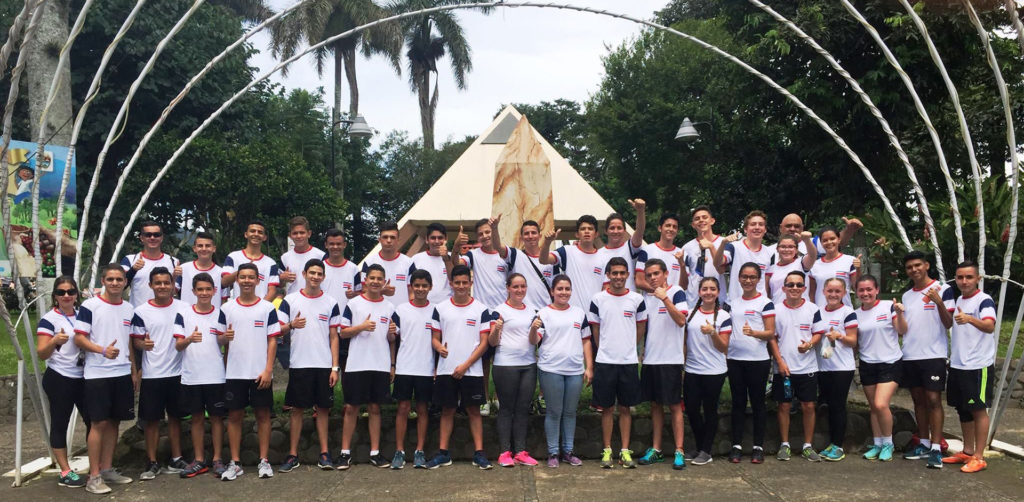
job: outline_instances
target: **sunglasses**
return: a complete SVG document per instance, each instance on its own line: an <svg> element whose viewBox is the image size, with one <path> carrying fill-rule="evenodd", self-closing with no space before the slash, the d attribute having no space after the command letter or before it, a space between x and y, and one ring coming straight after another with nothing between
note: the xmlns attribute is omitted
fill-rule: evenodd
<svg viewBox="0 0 1024 502"><path fill-rule="evenodd" d="M163 236L162 232L143 232L142 231L141 236L145 238L155 238Z"/></svg>
<svg viewBox="0 0 1024 502"><path fill-rule="evenodd" d="M803 288L805 283L788 282L784 284L785 287L790 288Z"/></svg>
<svg viewBox="0 0 1024 502"><path fill-rule="evenodd" d="M78 291L75 289L58 289L54 291L54 296L74 296L78 295Z"/></svg>

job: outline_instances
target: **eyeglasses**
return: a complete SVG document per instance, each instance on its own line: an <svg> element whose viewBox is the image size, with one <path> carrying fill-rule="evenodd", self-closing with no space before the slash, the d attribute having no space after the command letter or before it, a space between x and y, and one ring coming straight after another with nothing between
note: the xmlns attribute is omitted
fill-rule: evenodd
<svg viewBox="0 0 1024 502"><path fill-rule="evenodd" d="M760 278L756 275L740 275L739 278L741 280L757 280Z"/></svg>
<svg viewBox="0 0 1024 502"><path fill-rule="evenodd" d="M785 287L790 288L803 288L805 283L788 282L784 284Z"/></svg>
<svg viewBox="0 0 1024 502"><path fill-rule="evenodd" d="M143 232L142 231L141 236L145 238L157 238L163 236L162 232Z"/></svg>
<svg viewBox="0 0 1024 502"><path fill-rule="evenodd" d="M58 289L54 291L54 296L74 296L78 295L78 291L75 289Z"/></svg>

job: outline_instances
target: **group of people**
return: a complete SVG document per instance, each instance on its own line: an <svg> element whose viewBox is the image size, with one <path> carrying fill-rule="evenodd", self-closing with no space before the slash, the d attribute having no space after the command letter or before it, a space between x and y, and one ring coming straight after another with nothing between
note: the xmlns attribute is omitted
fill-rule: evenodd
<svg viewBox="0 0 1024 502"><path fill-rule="evenodd" d="M500 243L500 216L475 223L476 248L461 227L450 248L446 227L436 223L426 226L426 250L411 256L401 254L397 224L381 225L378 251L358 266L345 258L345 236L336 228L326 231L324 251L311 246L309 222L301 216L290 219L288 235L295 246L276 261L263 253L267 227L252 221L245 230L246 246L216 265L214 235L199 231L192 246L197 258L185 264L162 252L163 229L153 221L141 224L142 250L102 269L102 291L82 302L73 277L55 280L52 309L39 322L37 352L48 362L44 382L52 418L51 443L61 469L60 484L99 493L132 480L111 465L120 421L133 419L136 391L148 458L141 480L172 472L186 479L209 471L228 481L244 474L239 457L245 408L253 408L258 431L259 478L275 475L268 459L275 359L289 372L284 402L290 413L290 451L277 472L297 468L303 413L313 408L320 451L319 468L346 470L352 465L352 439L362 406L367 406L371 466L400 469L406 466L405 437L415 402L416 438L412 466L431 469L452 464L449 446L457 408L466 410L478 468L489 469L481 417L496 405L500 466L538 465L526 447L527 422L538 383L546 402L544 423L549 467L583 464L574 452L575 416L584 384L593 386L592 407L601 413L604 446L600 467L648 465L670 460L674 469L711 463L721 389L728 378L732 398L730 462L739 463L748 401L753 423L752 463L764 462L767 381L778 404L779 460L790 460L790 407L799 401L804 426L800 456L810 461L843 460L847 399L859 356L860 380L871 409L873 444L863 458L886 461L893 457L891 396L900 384L911 389L921 440L903 458L926 459L928 468L961 462L966 473L982 470L995 351L993 301L979 287L978 267L970 261L956 266L958 292L930 277L928 256L915 250L903 259L912 286L899 301L880 300L878 279L862 272L862 259L840 251L862 225L852 218L841 231L828 226L813 236L796 214L783 218L777 244L766 245L767 215L754 210L744 218L743 235L717 236L711 209L698 206L689 217L696 236L682 247L675 245L683 219L669 212L659 216L657 242L645 244L646 203L631 199L637 218L632 235L620 214L607 216L603 244L597 219L588 214L577 219L574 242L551 250L559 231L528 220L520 226L521 250ZM80 478L68 465L65 434L72 409L77 406L88 426L89 479ZM631 408L649 401L654 431L650 447L635 461L630 450ZM964 433L963 452L942 456L942 390L958 413ZM345 398L340 454L328 453L328 418L338 382ZM380 450L381 405L397 401L395 451L390 462ZM827 403L830 445L819 453L811 445L818 400ZM425 452L431 405L441 408L438 453L428 458ZM190 415L194 459L186 462L181 449L181 419ZM167 420L171 459L163 465L156 459L161 420ZM662 451L665 406L669 409L674 445L671 456ZM697 443L684 453L684 411ZM204 452L205 416L211 421L212 453ZM615 458L612 447L616 409L621 448ZM229 455L221 451L226 416ZM492 377L498 402L488 398Z"/></svg>

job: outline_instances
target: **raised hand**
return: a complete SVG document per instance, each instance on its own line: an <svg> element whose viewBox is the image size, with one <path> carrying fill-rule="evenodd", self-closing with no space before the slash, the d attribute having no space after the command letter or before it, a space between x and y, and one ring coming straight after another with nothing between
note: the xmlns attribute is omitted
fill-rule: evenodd
<svg viewBox="0 0 1024 502"><path fill-rule="evenodd" d="M797 348L800 353L805 353L809 351L812 347L811 343L809 341L805 340L801 340L800 344Z"/></svg>
<svg viewBox="0 0 1024 502"><path fill-rule="evenodd" d="M702 251L704 250L708 250L713 248L713 244L710 240L701 238L698 241L699 246Z"/></svg>
<svg viewBox="0 0 1024 502"><path fill-rule="evenodd" d="M686 264L685 263L685 255L684 251L681 249L672 255L674 256L674 257L680 265Z"/></svg>
<svg viewBox="0 0 1024 502"><path fill-rule="evenodd" d="M803 239L809 239L813 238L813 234L809 231L803 231L798 235Z"/></svg>
<svg viewBox="0 0 1024 502"><path fill-rule="evenodd" d="M456 252L460 252L462 246L468 242L468 235L464 233L464 227L460 224L459 231L454 241L454 245Z"/></svg>
<svg viewBox="0 0 1024 502"><path fill-rule="evenodd" d="M202 334L199 330L197 325L191 334L189 338L189 343L201 343L203 338Z"/></svg>
<svg viewBox="0 0 1024 502"><path fill-rule="evenodd" d="M142 269L145 265L145 261L141 253L137 254L137 258L132 267L133 270L138 271Z"/></svg>
<svg viewBox="0 0 1024 502"><path fill-rule="evenodd" d="M858 254L856 258L855 257L852 264L855 269L860 269L862 265L862 254Z"/></svg>
<svg viewBox="0 0 1024 502"><path fill-rule="evenodd" d="M941 305L943 302L940 293L940 287L935 286L931 288L926 292L926 297L937 305Z"/></svg>
<svg viewBox="0 0 1024 502"><path fill-rule="evenodd" d="M893 301L893 307L895 311L897 314L901 314L905 312L905 306L900 302Z"/></svg>
<svg viewBox="0 0 1024 502"><path fill-rule="evenodd" d="M442 244L441 244L438 250L438 255L441 256L445 256L449 255L447 245L448 244L444 243Z"/></svg>
<svg viewBox="0 0 1024 502"><path fill-rule="evenodd" d="M496 216L491 218L489 218L488 223L492 230L492 232L496 232L497 231L497 227L500 223L501 217L501 213Z"/></svg>
<svg viewBox="0 0 1024 502"><path fill-rule="evenodd" d="M842 220L844 224L848 227L854 228L858 229L863 228L863 223L859 219L855 218L851 218L843 217Z"/></svg>
<svg viewBox="0 0 1024 502"><path fill-rule="evenodd" d="M499 331L499 332L502 330L504 322L503 317L499 316L497 320L494 321L494 323L493 328Z"/></svg>
<svg viewBox="0 0 1024 502"><path fill-rule="evenodd" d="M117 341L115 338L112 343L103 350L103 355L108 359L115 359L118 357L120 350L116 346Z"/></svg>
<svg viewBox="0 0 1024 502"><path fill-rule="evenodd" d="M644 212L646 207L646 202L642 199L636 198L638 199L630 199L627 201L633 208L637 213Z"/></svg>
<svg viewBox="0 0 1024 502"><path fill-rule="evenodd" d="M739 241L742 237L742 236L739 231L735 232L734 232L725 238L725 242L728 243Z"/></svg>
<svg viewBox="0 0 1024 502"><path fill-rule="evenodd" d="M706 335L711 335L715 333L715 329L710 320L706 320L704 325L701 326L701 332Z"/></svg>
<svg viewBox="0 0 1024 502"><path fill-rule="evenodd" d="M546 239L552 240L561 232L560 228L555 228L544 233L543 237Z"/></svg>
<svg viewBox="0 0 1024 502"><path fill-rule="evenodd" d="M376 330L376 322L371 319L372 313L366 317L366 318L361 325L361 331L367 332L371 332Z"/></svg>
<svg viewBox="0 0 1024 502"><path fill-rule="evenodd" d="M834 327L830 327L829 331L825 335L828 339L834 343L840 337L844 336L844 334L836 331Z"/></svg>
<svg viewBox="0 0 1024 502"><path fill-rule="evenodd" d="M969 323L972 316L964 313L960 307L957 307L957 313L953 316L956 323L961 325Z"/></svg>
<svg viewBox="0 0 1024 502"><path fill-rule="evenodd" d="M179 264L174 267L173 272L173 276L176 277L181 277L183 272L182 268L183 267Z"/></svg>
<svg viewBox="0 0 1024 502"><path fill-rule="evenodd" d="M659 300L664 301L667 297L667 291L665 287L661 286L655 288L653 293L655 297Z"/></svg>
<svg viewBox="0 0 1024 502"><path fill-rule="evenodd" d="M279 279L283 281L290 282L295 280L296 274L292 272L286 267L283 271L279 272Z"/></svg>
<svg viewBox="0 0 1024 502"><path fill-rule="evenodd" d="M294 329L302 329L306 327L306 318L302 317L300 310L291 320L291 327Z"/></svg>
<svg viewBox="0 0 1024 502"><path fill-rule="evenodd" d="M388 279L383 287L382 292L384 295L389 296L393 296L395 292L395 286L390 285L390 279Z"/></svg>
<svg viewBox="0 0 1024 502"><path fill-rule="evenodd" d="M543 321L542 321L539 317L539 316L534 318L531 324L531 326L534 330L538 330L542 328L543 326Z"/></svg>
<svg viewBox="0 0 1024 502"><path fill-rule="evenodd" d="M56 345L61 346L69 341L69 336L65 332L62 327L59 332L54 335L53 340Z"/></svg>

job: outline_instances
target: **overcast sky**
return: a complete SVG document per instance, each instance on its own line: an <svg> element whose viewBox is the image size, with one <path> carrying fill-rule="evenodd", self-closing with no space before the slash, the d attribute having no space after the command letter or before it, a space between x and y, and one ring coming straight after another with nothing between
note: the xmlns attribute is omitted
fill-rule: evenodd
<svg viewBox="0 0 1024 502"><path fill-rule="evenodd" d="M595 91L603 75L601 57L608 53L608 47L614 47L636 35L642 26L628 21L586 13L525 7L496 9L489 17L465 9L457 12L472 50L473 71L467 76L467 90L458 92L450 73L447 58L439 64L441 86L436 116L435 137L438 145L449 138L458 140L467 135L477 135L488 126L501 103L533 103L560 98L582 101ZM403 76L397 75L382 58L360 59L357 69L360 92L360 111L372 127L385 134L393 130L406 130L411 138L422 137L417 100L409 87L403 59ZM323 86L328 104L332 101L333 87L330 66L323 78L318 77L312 59L306 56L292 65L286 78L277 75L271 78L289 88L313 89ZM565 0L573 3L650 20L669 0ZM262 52L250 61L262 71L272 68L277 63L269 54L267 36L260 34L253 38L254 46ZM293 4L294 0L270 0L277 12ZM348 88L344 83L343 110L348 109Z"/></svg>

